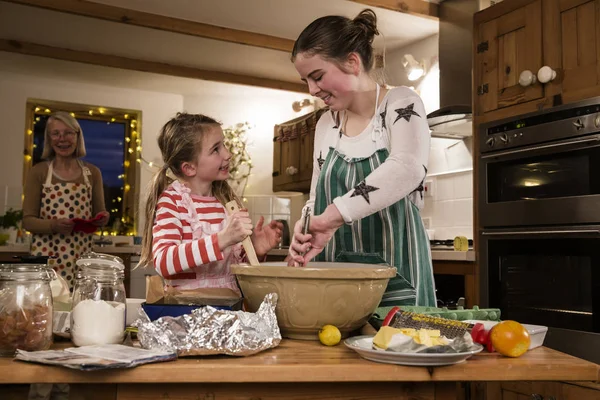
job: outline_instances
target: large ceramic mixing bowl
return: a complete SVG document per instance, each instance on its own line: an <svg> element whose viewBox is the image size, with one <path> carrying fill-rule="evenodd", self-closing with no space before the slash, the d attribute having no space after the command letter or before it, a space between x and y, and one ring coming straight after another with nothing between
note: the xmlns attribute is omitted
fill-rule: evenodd
<svg viewBox="0 0 600 400"><path fill-rule="evenodd" d="M389 281L397 273L395 268L382 265L347 263L313 262L303 268L288 267L285 262L266 262L259 266L233 265L231 270L236 276L250 311L254 312L258 309L266 294L274 292L278 294L276 313L282 336L295 339L318 340L318 331L322 326L329 324L337 326L344 337L365 324L379 304Z"/></svg>

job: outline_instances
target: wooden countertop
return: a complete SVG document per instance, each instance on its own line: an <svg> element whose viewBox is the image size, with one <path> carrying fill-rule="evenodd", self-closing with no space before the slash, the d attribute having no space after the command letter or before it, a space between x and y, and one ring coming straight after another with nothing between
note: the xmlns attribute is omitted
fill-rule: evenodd
<svg viewBox="0 0 600 400"><path fill-rule="evenodd" d="M105 253L116 254L120 253L125 254L140 254L141 250L141 245L116 245L112 244L103 246L94 245L92 249L94 252L101 253ZM19 253L30 254L30 246L27 244L9 244L0 246L0 253Z"/></svg>
<svg viewBox="0 0 600 400"><path fill-rule="evenodd" d="M448 261L466 261L475 262L475 254L474 250L462 251L455 251L451 249L450 250L438 249L433 248L431 251L433 261L439 260Z"/></svg>
<svg viewBox="0 0 600 400"><path fill-rule="evenodd" d="M431 253L432 255L432 260L447 261L462 261L475 262L475 252L471 249L467 251L455 251L451 249L449 250L445 248L440 248L436 249L432 249ZM288 249L282 249L276 248L271 250L266 254L273 256L284 257L288 255Z"/></svg>
<svg viewBox="0 0 600 400"><path fill-rule="evenodd" d="M181 358L177 361L144 365L129 369L125 369L84 372L57 366L49 366L17 361L10 358L0 358L0 384L12 384L38 382L55 383L59 382L76 383L175 383L310 382L384 382L473 381L598 381L599 365L589 362L543 347L532 350L520 358L513 359L483 352L460 364L435 368L401 366L371 362L363 359L342 344L334 347L326 347L316 342L283 339L279 347L248 357L210 356Z"/></svg>

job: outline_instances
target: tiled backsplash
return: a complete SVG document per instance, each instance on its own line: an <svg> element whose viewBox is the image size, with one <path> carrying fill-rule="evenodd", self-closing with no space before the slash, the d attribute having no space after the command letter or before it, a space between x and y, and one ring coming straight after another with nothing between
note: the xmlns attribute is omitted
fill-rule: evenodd
<svg viewBox="0 0 600 400"><path fill-rule="evenodd" d="M309 195L295 192L278 192L274 195L249 195L244 197L244 204L248 210L254 225L262 215L265 219L265 224L274 219L287 221L291 234L295 223L301 218L303 207Z"/></svg>
<svg viewBox="0 0 600 400"><path fill-rule="evenodd" d="M427 181L432 183L432 196L425 196L425 206L421 213L423 219L430 219L431 223L429 229L434 229L434 239L452 239L456 236L465 236L471 240L473 237L473 176L472 171L464 171L466 172L449 173L428 177Z"/></svg>
<svg viewBox="0 0 600 400"><path fill-rule="evenodd" d="M257 195L244 197L244 204L248 210L254 225L262 215L265 219L265 223L267 223L274 219L278 220L281 219L286 220L289 224L290 220L291 208L291 201L287 198L280 198L275 196L263 195L265 196Z"/></svg>

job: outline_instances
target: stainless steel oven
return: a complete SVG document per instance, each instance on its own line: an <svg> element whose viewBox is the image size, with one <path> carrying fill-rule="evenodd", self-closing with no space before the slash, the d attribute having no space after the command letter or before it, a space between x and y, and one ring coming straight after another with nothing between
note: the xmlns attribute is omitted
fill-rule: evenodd
<svg viewBox="0 0 600 400"><path fill-rule="evenodd" d="M501 318L549 327L545 345L600 364L600 225L556 226L539 228L485 229L480 232L480 256L486 266L481 271L481 302L485 307L501 308Z"/></svg>
<svg viewBox="0 0 600 400"><path fill-rule="evenodd" d="M536 226L559 224L582 224L600 222L600 97L588 101L482 125L479 131L481 146L481 154L479 174L479 211L480 227Z"/></svg>
<svg viewBox="0 0 600 400"><path fill-rule="evenodd" d="M545 345L600 364L600 97L589 100L481 125L479 130L481 155L478 172L478 236L481 306L501 308L502 319L511 319L550 327Z"/></svg>

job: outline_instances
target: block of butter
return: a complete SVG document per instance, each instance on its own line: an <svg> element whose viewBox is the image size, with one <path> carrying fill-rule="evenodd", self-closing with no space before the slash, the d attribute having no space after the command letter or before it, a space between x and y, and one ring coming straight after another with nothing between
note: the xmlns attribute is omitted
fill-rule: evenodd
<svg viewBox="0 0 600 400"><path fill-rule="evenodd" d="M396 335L401 334L411 341L413 341L417 344L429 347L439 345L447 345L449 342L446 338L442 337L439 330L423 329L416 330L412 328L395 328L383 325L373 339L373 345L381 349L387 350L390 346L394 338L395 346L399 344L398 339L393 337ZM399 341L404 342L404 339Z"/></svg>
<svg viewBox="0 0 600 400"><path fill-rule="evenodd" d="M457 251L468 251L469 247L468 240L466 237L462 236L456 236L454 240L454 250Z"/></svg>
<svg viewBox="0 0 600 400"><path fill-rule="evenodd" d="M373 344L377 347L381 349L387 349L391 341L393 336L398 333L402 333L402 330L388 326L382 326L377 333L373 339Z"/></svg>

